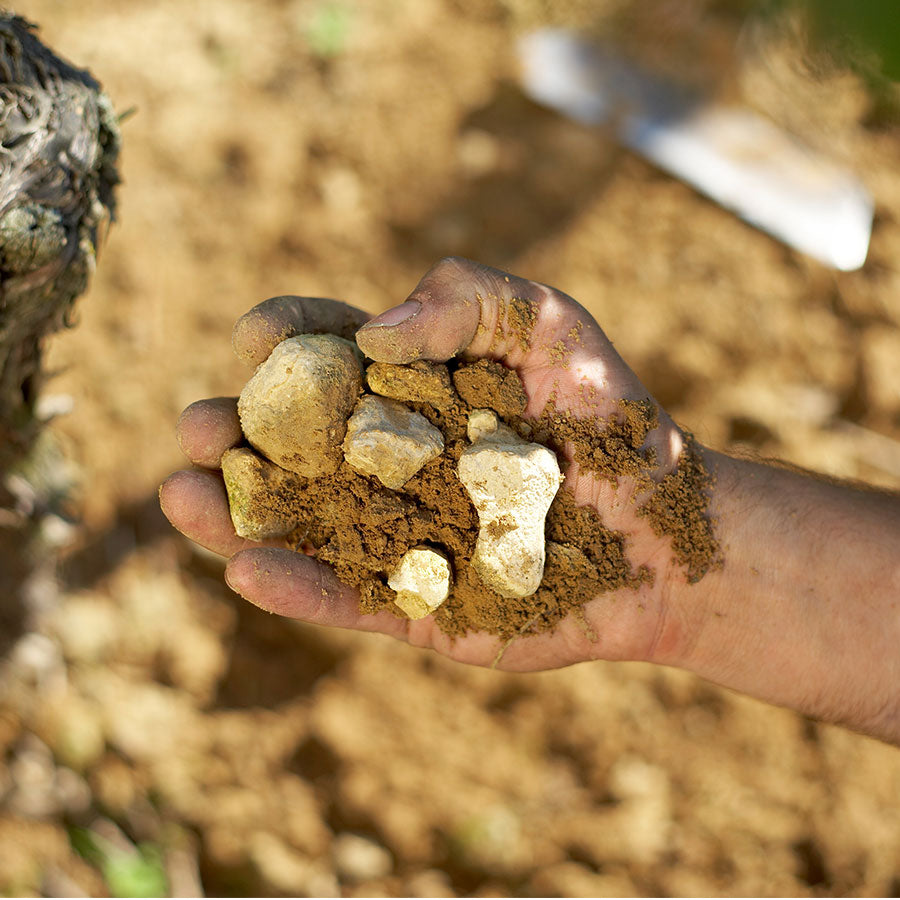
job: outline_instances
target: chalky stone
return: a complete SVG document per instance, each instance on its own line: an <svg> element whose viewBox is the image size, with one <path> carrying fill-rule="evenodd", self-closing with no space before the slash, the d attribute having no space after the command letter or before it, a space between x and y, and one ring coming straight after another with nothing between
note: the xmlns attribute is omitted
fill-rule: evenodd
<svg viewBox="0 0 900 900"><path fill-rule="evenodd" d="M460 456L458 474L479 514L479 532L471 565L485 584L501 596L512 598L529 596L537 590L542 580L545 562L544 524L548 510L563 480L555 454L542 445L525 441L505 426L499 425L495 431L483 434ZM482 433L486 423L475 418L472 433Z"/></svg>
<svg viewBox="0 0 900 900"><path fill-rule="evenodd" d="M398 593L393 602L412 619L421 619L435 611L448 598L451 582L450 564L444 555L430 548L415 548L406 552L397 567L388 579L388 586Z"/></svg>
<svg viewBox="0 0 900 900"><path fill-rule="evenodd" d="M360 472L377 477L385 487L397 491L428 462L440 455L444 448L443 438L440 431L429 423L426 418L398 402L365 394L359 401L347 424L347 431L343 446L346 462Z"/></svg>

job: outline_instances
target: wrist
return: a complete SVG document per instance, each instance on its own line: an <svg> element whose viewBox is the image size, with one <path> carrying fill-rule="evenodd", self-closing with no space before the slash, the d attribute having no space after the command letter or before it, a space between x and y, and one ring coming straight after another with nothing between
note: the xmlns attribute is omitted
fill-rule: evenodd
<svg viewBox="0 0 900 900"><path fill-rule="evenodd" d="M696 669L698 657L706 657L707 632L716 631L717 621L723 614L723 600L729 596L725 586L740 567L730 540L726 549L725 535L735 515L733 498L737 487L743 481L741 462L698 444L694 447L710 477L707 517L712 525L713 537L719 546L719 561L698 580L691 580L685 567L679 564L672 553L666 553L667 561L657 574L661 615L656 637L647 657L648 662L687 669Z"/></svg>
<svg viewBox="0 0 900 900"><path fill-rule="evenodd" d="M897 498L857 489L780 467L742 460L704 449L704 460L715 479L709 509L722 553L722 566L693 585L676 576L669 579L667 603L653 661L691 670L705 678L763 700L890 739L900 737L900 659L895 649L900 641L900 509Z"/></svg>

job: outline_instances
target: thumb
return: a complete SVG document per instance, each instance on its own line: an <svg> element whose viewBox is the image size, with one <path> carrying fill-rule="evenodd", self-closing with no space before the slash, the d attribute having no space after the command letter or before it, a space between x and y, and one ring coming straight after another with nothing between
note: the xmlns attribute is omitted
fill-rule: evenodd
<svg viewBox="0 0 900 900"><path fill-rule="evenodd" d="M404 303L372 319L357 332L356 340L363 352L375 361L403 364L418 360L445 361L469 347L475 337L482 319L482 303L489 307L494 301L487 298L495 295L497 275L502 279L502 273L462 258L445 258L433 266L425 275Z"/></svg>
<svg viewBox="0 0 900 900"><path fill-rule="evenodd" d="M445 361L465 351L468 355L502 360L511 367L518 367L532 351L548 350L548 344L564 338L573 331L579 335L579 346L584 347L581 330L602 337L604 351L611 347L590 315L570 297L551 288L463 258L449 257L438 262L428 271L404 303L370 320L356 334L357 343L366 355L379 362L405 364L416 360Z"/></svg>
<svg viewBox="0 0 900 900"><path fill-rule="evenodd" d="M569 296L546 285L520 278L463 258L449 257L438 262L428 271L404 303L368 321L356 334L356 342L368 357L381 363L406 364L416 360L445 361L463 352L468 356L495 359L520 372L530 396L539 388L543 396L531 398L544 402L549 391L558 387L572 391L587 380L615 398L642 399L650 395L614 348L589 312ZM543 376L552 371L553 380Z"/></svg>

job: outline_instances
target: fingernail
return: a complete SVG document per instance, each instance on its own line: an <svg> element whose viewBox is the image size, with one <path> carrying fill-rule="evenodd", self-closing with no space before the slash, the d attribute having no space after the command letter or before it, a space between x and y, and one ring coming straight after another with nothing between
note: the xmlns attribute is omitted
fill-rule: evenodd
<svg viewBox="0 0 900 900"><path fill-rule="evenodd" d="M413 300L409 300L398 306L390 309L370 320L362 326L360 330L379 327L388 327L397 325L418 313L421 309L421 303Z"/></svg>
<svg viewBox="0 0 900 900"><path fill-rule="evenodd" d="M230 571L227 566L224 573L224 579L227 585L231 590L237 594L242 596L240 589L234 584L232 580Z"/></svg>

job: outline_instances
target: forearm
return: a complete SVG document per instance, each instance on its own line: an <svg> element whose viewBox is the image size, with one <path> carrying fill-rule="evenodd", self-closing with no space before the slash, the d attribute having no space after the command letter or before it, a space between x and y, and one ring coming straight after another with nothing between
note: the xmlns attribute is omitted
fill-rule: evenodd
<svg viewBox="0 0 900 900"><path fill-rule="evenodd" d="M900 743L900 498L832 483L792 471L705 452L716 481L710 510L722 548L723 566L694 585L678 583L672 590L669 613L658 645L658 661L687 668L708 679L752 696Z"/></svg>

